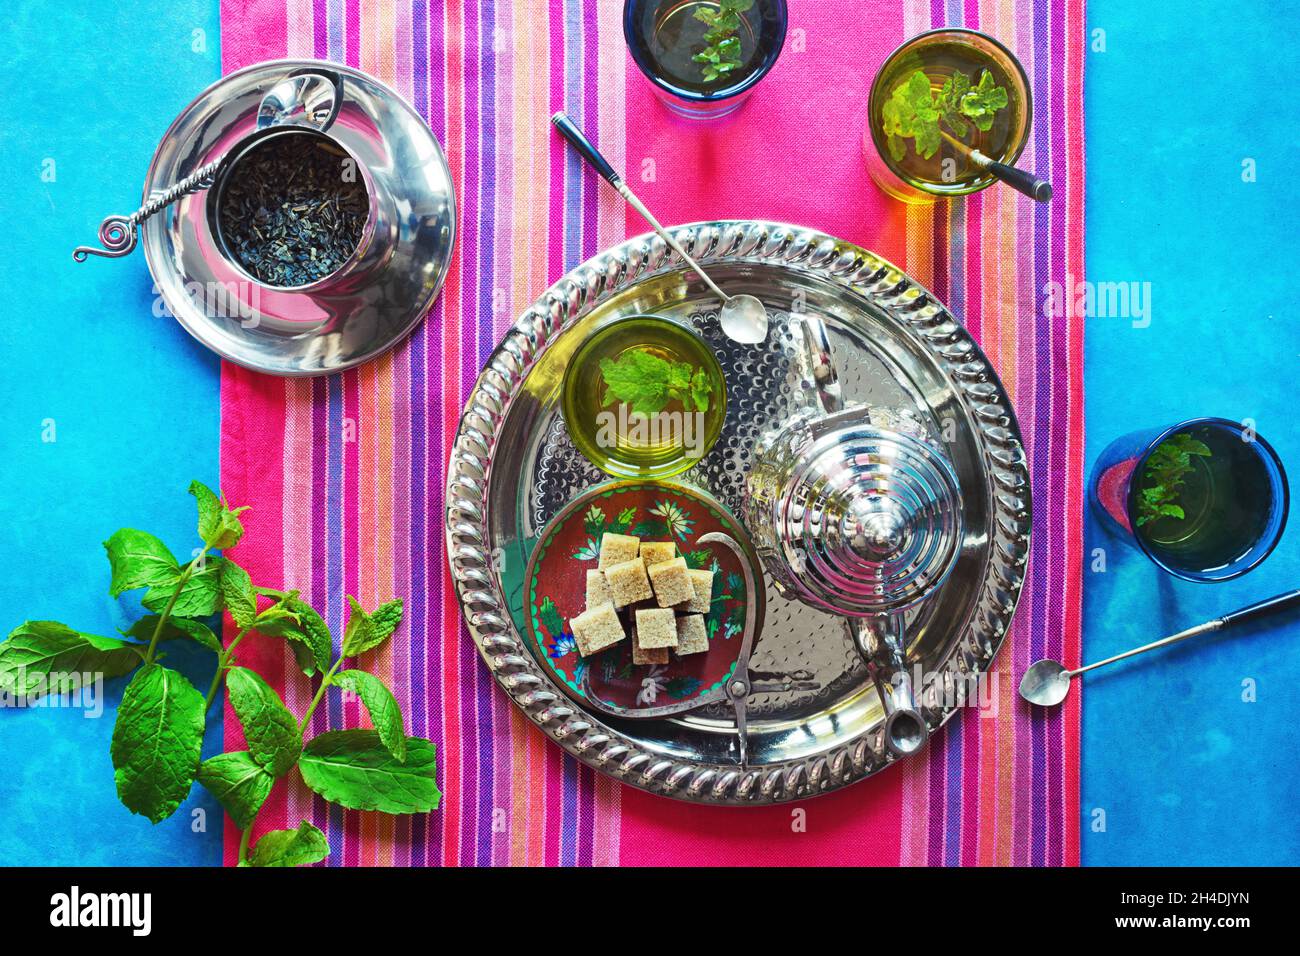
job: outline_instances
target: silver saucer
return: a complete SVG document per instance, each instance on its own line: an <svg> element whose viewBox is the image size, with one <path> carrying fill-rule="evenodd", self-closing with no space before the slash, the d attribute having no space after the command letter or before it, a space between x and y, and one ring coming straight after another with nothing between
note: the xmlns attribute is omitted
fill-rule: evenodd
<svg viewBox="0 0 1300 956"><path fill-rule="evenodd" d="M728 383L727 417L720 440L699 465L677 478L703 488L738 515L757 443L803 408L796 371L798 344L788 317L791 311L819 314L828 327L846 402L912 409L941 440L959 481L965 522L955 568L934 595L907 615L908 662L922 669L920 710L933 731L959 710L972 679L988 669L1008 629L1023 581L1029 543L1030 495L1024 452L1008 397L974 340L935 298L894 266L861 248L815 231L763 221L701 223L672 231L728 293L755 293L773 314L769 338L759 345L739 345L722 335L715 298L659 237L642 235L599 255L558 281L506 334L469 396L449 465L446 522L449 563L465 618L486 664L515 703L553 740L591 767L649 791L695 802L750 805L800 799L857 781L898 760L882 743L883 707L842 619L785 599L765 576L767 613L751 655L751 673L786 687L749 701L749 766L742 772L729 754L735 731L729 707L718 706L663 720L623 721L591 711L561 693L523 636L523 570L540 531L573 496L604 478L572 447L558 407L563 368L577 345L606 322L632 312L659 314L692 325L716 351Z"/></svg>
<svg viewBox="0 0 1300 956"><path fill-rule="evenodd" d="M425 122L398 94L368 75L340 65L307 60L281 60L258 64L225 77L200 94L176 119L159 144L145 182L144 197L177 182L230 148L237 149L255 129L257 107L267 90L291 71L317 67L343 78L339 114L327 135L358 161L372 197L371 220L354 261L330 279L297 289L277 289L257 282L226 257L212 227L213 198L220 186L185 197L144 224L142 237L149 268L170 311L197 340L230 361L255 370L288 377L329 374L372 359L404 339L425 315L441 288L449 266L455 235L455 195L444 153Z"/></svg>

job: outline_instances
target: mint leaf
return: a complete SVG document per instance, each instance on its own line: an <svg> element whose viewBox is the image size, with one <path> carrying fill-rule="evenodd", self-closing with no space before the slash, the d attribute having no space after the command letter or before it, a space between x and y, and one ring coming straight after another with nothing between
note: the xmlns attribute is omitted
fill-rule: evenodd
<svg viewBox="0 0 1300 956"><path fill-rule="evenodd" d="M881 106L881 121L891 158L900 163L906 156L905 140L912 138L917 156L928 160L937 152L942 142L941 122L958 138L964 139L970 132L968 121L982 131L991 129L997 111L1006 107L1009 101L1006 89L998 86L989 70L984 70L974 87L969 76L959 71L946 78L938 91L933 90L929 76L918 68L895 87L889 99Z"/></svg>
<svg viewBox="0 0 1300 956"><path fill-rule="evenodd" d="M221 643L213 631L205 624L198 620L172 616L165 622L159 640L171 640L181 638L188 638L219 654L222 650ZM125 633L129 636L145 641L151 641L159 619L159 615L147 615L133 623Z"/></svg>
<svg viewBox="0 0 1300 956"><path fill-rule="evenodd" d="M190 483L189 493L195 497L198 508L198 534L205 544L214 549L225 549L234 547L242 537L244 529L238 517L243 511L248 510L246 506L232 510L207 486L197 480Z"/></svg>
<svg viewBox="0 0 1300 956"><path fill-rule="evenodd" d="M378 644L382 639L377 637L373 620L353 596L347 595L350 611L344 634L341 655L345 657L353 657Z"/></svg>
<svg viewBox="0 0 1300 956"><path fill-rule="evenodd" d="M351 809L374 810L394 814L421 813L437 809L441 795L436 783L435 747L432 742L418 738L408 738L406 763L398 762L383 744L376 731L365 730L329 731L313 739L307 744L299 764L302 776L308 787L329 801Z"/></svg>
<svg viewBox="0 0 1300 956"><path fill-rule="evenodd" d="M712 388L708 375L704 369L699 369L691 379L690 384L691 399L697 412L708 412L710 400Z"/></svg>
<svg viewBox="0 0 1300 956"><path fill-rule="evenodd" d="M307 676L328 670L332 659L332 641L328 628L318 614L306 603L294 597L285 596L280 603L260 613L253 624L258 632L269 636L282 637L292 642L292 648L298 665Z"/></svg>
<svg viewBox="0 0 1300 956"><path fill-rule="evenodd" d="M693 12L694 19L704 23L709 27L703 38L708 47L691 58L696 62L706 64L702 70L704 81L710 82L740 67L741 48L739 38L734 35L741 25L739 14L748 10L753 6L754 0L720 0L717 7L700 5Z"/></svg>
<svg viewBox="0 0 1300 956"><path fill-rule="evenodd" d="M404 606L403 600L399 598L381 604L371 615L375 636L379 642L387 639L396 629L400 624L403 618Z"/></svg>
<svg viewBox="0 0 1300 956"><path fill-rule="evenodd" d="M146 532L128 528L123 528L115 532L103 545L106 550L111 569L110 596L116 598L124 591L174 582L180 571L177 561L160 539Z"/></svg>
<svg viewBox="0 0 1300 956"><path fill-rule="evenodd" d="M171 613L176 616L200 618L212 616L222 610L223 602L220 584L223 559L218 557L206 557L201 566L192 572L182 588ZM152 585L141 602L147 609L161 613L165 610L171 599L181 575L178 570L168 581Z"/></svg>
<svg viewBox="0 0 1300 956"><path fill-rule="evenodd" d="M236 751L217 755L202 763L197 774L198 781L214 796L241 830L250 827L259 809L271 791L274 781L273 777L257 763L248 751Z"/></svg>
<svg viewBox="0 0 1300 956"><path fill-rule="evenodd" d="M688 411L693 405L700 411L707 410L710 387L708 373L685 362L672 362L643 349L631 349L622 353L617 360L606 358L600 361L600 371L606 387L603 404L607 406L615 402L625 402L634 413L652 415L661 411L673 400L679 400ZM702 404L697 400L703 392Z"/></svg>
<svg viewBox="0 0 1300 956"><path fill-rule="evenodd" d="M204 723L205 700L184 676L159 664L150 664L141 668L126 687L119 705L110 750L118 796L127 808L157 823L170 816L187 796L198 770Z"/></svg>
<svg viewBox="0 0 1300 956"><path fill-rule="evenodd" d="M312 864L325 859L329 851L327 840L322 832L309 822L303 821L296 830L275 830L264 834L253 847L249 861L251 867L292 867Z"/></svg>
<svg viewBox="0 0 1300 956"><path fill-rule="evenodd" d="M1162 441L1149 455L1142 475L1136 524L1140 527L1157 518L1169 518L1180 520L1185 517L1184 509L1177 503L1188 475L1194 467L1193 457L1211 457L1211 450L1205 443L1196 439L1189 433L1177 433Z"/></svg>
<svg viewBox="0 0 1300 956"><path fill-rule="evenodd" d="M349 595L350 613L343 640L342 657L354 657L380 646L400 624L403 614L403 602L399 599L384 603L372 614L366 612L356 600Z"/></svg>
<svg viewBox="0 0 1300 956"><path fill-rule="evenodd" d="M226 678L227 695L240 722L253 759L273 776L278 778L286 773L296 764L302 749L301 734L296 720L284 705L276 692L255 672L241 667L231 667Z"/></svg>
<svg viewBox="0 0 1300 956"><path fill-rule="evenodd" d="M128 673L143 662L140 647L121 640L82 633L55 621L28 621L15 628L0 646L0 690L25 697L38 696L60 688L58 678L51 687L50 675L101 674L107 679Z"/></svg>
<svg viewBox="0 0 1300 956"><path fill-rule="evenodd" d="M650 415L663 410L667 403L666 382L670 369L670 362L643 349L631 349L621 354L617 359L604 358L600 361L599 366L606 388L603 404L607 406L617 401L625 403L635 412Z"/></svg>
<svg viewBox="0 0 1300 956"><path fill-rule="evenodd" d="M961 113L970 118L981 131L988 131L992 126L994 115L997 111L1007 106L1009 101L1006 89L997 86L989 70L984 70L977 85L974 89L961 95L959 108Z"/></svg>
<svg viewBox="0 0 1300 956"><path fill-rule="evenodd" d="M248 573L241 567L226 557L221 566L219 581L222 597L236 624L241 630L252 626L258 614L256 594Z"/></svg>
<svg viewBox="0 0 1300 956"><path fill-rule="evenodd" d="M407 750L403 718L399 705L392 693L379 678L365 671L351 669L335 674L331 683L355 694L360 698L368 713L380 740L398 762L405 762Z"/></svg>

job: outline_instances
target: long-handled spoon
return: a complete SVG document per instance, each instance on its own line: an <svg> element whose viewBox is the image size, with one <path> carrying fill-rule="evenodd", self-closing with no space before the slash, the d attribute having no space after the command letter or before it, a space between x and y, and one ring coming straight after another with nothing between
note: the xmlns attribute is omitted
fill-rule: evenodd
<svg viewBox="0 0 1300 956"><path fill-rule="evenodd" d="M261 130L294 122L324 130L334 122L341 104L341 77L333 72L308 72L294 73L274 85L261 100L256 117L256 129ZM186 195L211 186L232 153L227 151L186 178L152 197L130 216L110 215L102 221L97 235L103 248L80 246L73 253L74 261L82 262L91 254L104 257L120 257L129 254L137 244L139 226L158 212Z"/></svg>
<svg viewBox="0 0 1300 956"><path fill-rule="evenodd" d="M1047 707L1056 706L1066 698L1072 678L1087 671L1148 651L1203 634L1223 630L1236 625L1264 619L1285 611L1300 609L1300 590L1294 590L1269 598L1228 614L1148 644L1074 670L1067 670L1058 661L1042 660L1032 665L1024 674L1019 689L1021 696L1031 703Z"/></svg>
<svg viewBox="0 0 1300 956"><path fill-rule="evenodd" d="M972 162L983 171L1006 183L1015 189L1039 202L1048 202L1052 195L1052 187L1048 182L1037 179L1034 175L1026 171L994 160L983 153L940 129L939 132L949 143L969 157Z"/></svg>
<svg viewBox="0 0 1300 956"><path fill-rule="evenodd" d="M700 277L723 302L719 320L723 330L734 341L751 344L763 341L767 337L768 315L760 300L749 294L730 295L722 290L667 231L631 190L627 184L566 114L557 111L550 120L563 138L650 224L653 229Z"/></svg>

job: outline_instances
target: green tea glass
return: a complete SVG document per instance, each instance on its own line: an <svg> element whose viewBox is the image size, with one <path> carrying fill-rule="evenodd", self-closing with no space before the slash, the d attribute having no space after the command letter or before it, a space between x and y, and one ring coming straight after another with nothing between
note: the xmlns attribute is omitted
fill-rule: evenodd
<svg viewBox="0 0 1300 956"><path fill-rule="evenodd" d="M1289 493L1284 467L1270 444L1237 421L1209 417L1188 420L1168 427L1142 430L1117 438L1101 452L1092 474L1089 497L1105 528L1142 551L1162 569L1185 580L1201 582L1225 581L1242 575L1262 562L1274 548L1286 527Z"/></svg>
<svg viewBox="0 0 1300 956"><path fill-rule="evenodd" d="M982 190L997 180L974 164L966 150L952 142L956 140L998 162L1013 166L1027 143L1032 114L1031 93L1024 69L1009 49L991 36L968 29L953 28L928 31L905 42L886 59L871 88L863 152L872 178L886 194L909 203L932 203L936 198L965 195ZM905 146L901 158L894 158L885 129L884 106L918 69L928 77L932 91L938 92L949 78L960 71L976 85L986 69L996 85L1007 90L1007 105L995 111L990 129L983 131L967 119L958 117L967 129L962 137L942 120L938 126L945 136L934 153L927 158L917 151L917 139L900 137L895 144Z"/></svg>
<svg viewBox="0 0 1300 956"><path fill-rule="evenodd" d="M715 444L720 434L726 413L726 382L712 349L689 327L656 316L630 315L603 326L578 348L565 371L562 393L562 413L574 446L599 469L618 478L660 479L673 476L695 465Z"/></svg>

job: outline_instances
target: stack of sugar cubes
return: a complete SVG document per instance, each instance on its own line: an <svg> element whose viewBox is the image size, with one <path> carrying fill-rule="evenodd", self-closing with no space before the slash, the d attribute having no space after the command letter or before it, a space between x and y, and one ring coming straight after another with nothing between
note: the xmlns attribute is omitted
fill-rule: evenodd
<svg viewBox="0 0 1300 956"><path fill-rule="evenodd" d="M709 643L704 617L710 606L713 584L713 571L689 569L685 559L677 555L674 542L641 541L639 537L605 532L600 543L598 569L586 571L586 610L569 621L579 652L584 658L621 642L628 636L620 610L627 614L631 630L633 664L644 665L668 663L670 649L682 656L708 651Z"/></svg>

